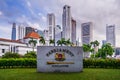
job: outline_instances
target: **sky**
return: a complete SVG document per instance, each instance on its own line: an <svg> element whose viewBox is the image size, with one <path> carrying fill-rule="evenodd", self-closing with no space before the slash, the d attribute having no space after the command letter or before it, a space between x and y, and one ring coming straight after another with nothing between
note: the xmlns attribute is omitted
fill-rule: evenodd
<svg viewBox="0 0 120 80"><path fill-rule="evenodd" d="M47 14L50 13L54 13L56 17L56 24L63 26L62 25L62 17L63 7L64 5L68 5L71 6L71 14L73 18L77 21L77 39L79 38L81 41L81 23L90 22L94 23L93 24L93 40L98 40L101 44L101 41L106 39L106 25L115 25L116 29L116 46L119 47L120 47L120 8L120 0L0 0L0 38L6 38L10 39L11 37L12 22L16 22L18 26L19 25L31 26L38 29L42 30L47 29Z"/></svg>

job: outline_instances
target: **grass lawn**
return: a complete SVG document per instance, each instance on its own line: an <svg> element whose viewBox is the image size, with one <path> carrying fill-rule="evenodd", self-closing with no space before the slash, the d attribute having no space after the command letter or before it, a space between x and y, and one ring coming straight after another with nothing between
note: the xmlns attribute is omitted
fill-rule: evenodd
<svg viewBox="0 0 120 80"><path fill-rule="evenodd" d="M36 69L0 69L0 80L120 80L120 69L84 69L83 72L79 73L38 73L37 74Z"/></svg>

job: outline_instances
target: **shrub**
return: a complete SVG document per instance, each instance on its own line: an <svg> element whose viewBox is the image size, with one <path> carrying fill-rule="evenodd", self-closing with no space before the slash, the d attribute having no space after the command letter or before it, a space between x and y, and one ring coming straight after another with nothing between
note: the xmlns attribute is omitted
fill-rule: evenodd
<svg viewBox="0 0 120 80"><path fill-rule="evenodd" d="M120 59L84 59L83 62L85 68L120 68Z"/></svg>
<svg viewBox="0 0 120 80"><path fill-rule="evenodd" d="M13 58L7 59L3 58L5 59L0 59L0 68L21 68L25 67L26 69L26 67L33 68L31 67L36 67L36 59L28 58L30 59L24 58L17 58L19 59L15 58L17 59Z"/></svg>
<svg viewBox="0 0 120 80"><path fill-rule="evenodd" d="M37 54L36 56L36 52L32 51L28 52L24 55L24 58L36 58Z"/></svg>
<svg viewBox="0 0 120 80"><path fill-rule="evenodd" d="M35 58L8 58L10 59L1 58L0 61L0 68L25 68L23 67L28 68L33 68L34 67L35 68L37 64L37 62ZM84 59L83 62L83 67L86 68L115 68L120 69L120 59Z"/></svg>
<svg viewBox="0 0 120 80"><path fill-rule="evenodd" d="M17 53L7 52L1 57L4 58L21 58L23 56Z"/></svg>

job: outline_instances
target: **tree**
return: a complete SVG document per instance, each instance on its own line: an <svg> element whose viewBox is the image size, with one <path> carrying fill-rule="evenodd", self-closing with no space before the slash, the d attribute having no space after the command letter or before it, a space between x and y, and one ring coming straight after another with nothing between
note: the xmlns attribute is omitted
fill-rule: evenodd
<svg viewBox="0 0 120 80"><path fill-rule="evenodd" d="M61 47L64 43L65 46L66 43L65 38L60 38L62 39L57 41L57 45L61 45Z"/></svg>
<svg viewBox="0 0 120 80"><path fill-rule="evenodd" d="M108 43L104 45L100 48L102 49L99 49L96 55L95 56L95 57L106 58L108 56L112 56L114 51L114 50L110 43Z"/></svg>
<svg viewBox="0 0 120 80"><path fill-rule="evenodd" d="M62 46L62 42L63 41L59 40L57 42L58 47L59 45Z"/></svg>
<svg viewBox="0 0 120 80"><path fill-rule="evenodd" d="M110 43L106 43L108 44L103 45L101 49L102 50L101 53L99 53L102 58L106 58L108 55L111 56L113 55L114 50Z"/></svg>
<svg viewBox="0 0 120 80"><path fill-rule="evenodd" d="M45 40L41 35L39 42L43 44L44 46L45 44Z"/></svg>
<svg viewBox="0 0 120 80"><path fill-rule="evenodd" d="M21 58L23 56L17 53L7 52L3 55L2 54L2 58Z"/></svg>
<svg viewBox="0 0 120 80"><path fill-rule="evenodd" d="M65 41L65 45L68 45L66 46L71 45L72 45L72 42L71 44L70 39L69 39Z"/></svg>
<svg viewBox="0 0 120 80"><path fill-rule="evenodd" d="M66 41L65 38L61 38L61 40L62 44L66 45Z"/></svg>
<svg viewBox="0 0 120 80"><path fill-rule="evenodd" d="M55 40L53 39L54 40L50 39L49 42L49 44L55 44Z"/></svg>
<svg viewBox="0 0 120 80"><path fill-rule="evenodd" d="M34 49L37 43L37 41L32 38L31 39L30 41L29 39L29 43L32 47L34 52Z"/></svg>
<svg viewBox="0 0 120 80"><path fill-rule="evenodd" d="M85 58L85 53L88 54L86 53L91 52L91 45L89 44L83 44L82 48L83 47L84 54L83 55Z"/></svg>
<svg viewBox="0 0 120 80"><path fill-rule="evenodd" d="M96 40L92 42L89 44L93 45L94 52L93 50L93 52L95 58L95 53L98 52L98 48L96 47L98 47L100 43Z"/></svg>
<svg viewBox="0 0 120 80"><path fill-rule="evenodd" d="M36 58L37 54L36 56L36 52L32 51L28 52L24 55L24 58Z"/></svg>

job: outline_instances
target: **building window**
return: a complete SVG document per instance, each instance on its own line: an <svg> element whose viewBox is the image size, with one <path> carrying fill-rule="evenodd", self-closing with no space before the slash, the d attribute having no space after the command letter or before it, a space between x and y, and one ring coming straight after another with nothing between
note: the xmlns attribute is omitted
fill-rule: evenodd
<svg viewBox="0 0 120 80"><path fill-rule="evenodd" d="M2 49L2 53L5 53L5 49Z"/></svg>

